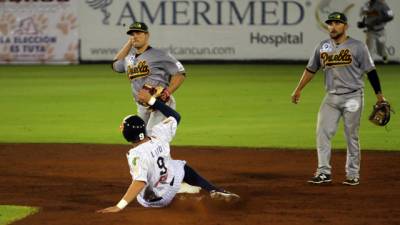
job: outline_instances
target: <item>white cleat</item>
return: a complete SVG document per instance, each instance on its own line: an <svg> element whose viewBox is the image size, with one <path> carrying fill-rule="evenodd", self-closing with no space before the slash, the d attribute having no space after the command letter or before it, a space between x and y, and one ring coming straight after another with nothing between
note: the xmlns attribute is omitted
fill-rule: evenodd
<svg viewBox="0 0 400 225"><path fill-rule="evenodd" d="M214 190L210 192L210 195L211 199L216 200L223 200L227 202L230 202L235 201L240 199L240 197L239 195L223 190L225 191L218 191Z"/></svg>

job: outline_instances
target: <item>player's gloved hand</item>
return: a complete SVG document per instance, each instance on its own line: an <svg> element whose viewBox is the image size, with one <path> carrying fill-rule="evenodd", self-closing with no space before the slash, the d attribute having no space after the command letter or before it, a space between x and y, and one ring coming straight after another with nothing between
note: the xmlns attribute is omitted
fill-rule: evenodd
<svg viewBox="0 0 400 225"><path fill-rule="evenodd" d="M374 124L380 126L384 126L389 123L392 110L389 102L385 100L382 101L378 99L378 101L373 107L373 109L369 117L369 120Z"/></svg>
<svg viewBox="0 0 400 225"><path fill-rule="evenodd" d="M162 93L165 88L161 86L158 86L154 87L148 84L145 84L141 90L139 92L143 90L147 91L151 96L161 100L160 97ZM138 98L138 102L142 105L151 109L151 107L146 103L149 101L140 100L139 95Z"/></svg>
<svg viewBox="0 0 400 225"><path fill-rule="evenodd" d="M164 102L168 102L170 98L170 94L171 95L167 88L164 88L159 97L160 100Z"/></svg>
<svg viewBox="0 0 400 225"><path fill-rule="evenodd" d="M148 102L152 96L148 90L146 89L141 89L138 94L138 98L139 102L143 104L147 104Z"/></svg>
<svg viewBox="0 0 400 225"><path fill-rule="evenodd" d="M366 26L366 25L363 21L359 21L357 24L357 27L360 28L365 28Z"/></svg>

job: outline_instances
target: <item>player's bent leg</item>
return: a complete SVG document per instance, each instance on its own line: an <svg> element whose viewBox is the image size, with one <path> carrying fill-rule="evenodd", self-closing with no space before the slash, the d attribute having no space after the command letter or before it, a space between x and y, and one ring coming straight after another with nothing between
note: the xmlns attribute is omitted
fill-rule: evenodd
<svg viewBox="0 0 400 225"><path fill-rule="evenodd" d="M228 202L237 201L240 197L239 195L232 193L217 187L212 184L204 178L201 176L193 169L188 165L186 164L184 168L185 174L184 180L182 181L186 182L191 185L198 186L209 192L212 199L218 200L222 200Z"/></svg>
<svg viewBox="0 0 400 225"><path fill-rule="evenodd" d="M220 190L215 186L201 176L193 169L187 164L184 167L185 176L184 177L183 181L189 184L190 185L201 187L203 189L209 192L213 191L214 190Z"/></svg>
<svg viewBox="0 0 400 225"><path fill-rule="evenodd" d="M379 56L381 56L384 63L388 63L388 55L386 47L386 37L385 30L384 30L377 32L377 52Z"/></svg>
<svg viewBox="0 0 400 225"><path fill-rule="evenodd" d="M369 50L371 54L377 52L376 49L375 34L372 32L367 32L366 37L366 43Z"/></svg>

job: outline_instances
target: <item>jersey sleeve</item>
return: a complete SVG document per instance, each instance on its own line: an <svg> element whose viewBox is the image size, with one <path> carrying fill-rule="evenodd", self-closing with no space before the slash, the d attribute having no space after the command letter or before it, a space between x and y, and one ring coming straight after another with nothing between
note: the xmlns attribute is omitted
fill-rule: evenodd
<svg viewBox="0 0 400 225"><path fill-rule="evenodd" d="M358 58L359 58L360 68L363 73L367 73L372 70L375 69L375 65L373 60L367 47L366 44L362 43L360 43L359 47L360 49L359 54L360 54Z"/></svg>
<svg viewBox="0 0 400 225"><path fill-rule="evenodd" d="M321 66L320 57L320 44L318 44L315 48L310 58L309 59L308 63L306 67L309 71L314 72L314 73L318 71Z"/></svg>
<svg viewBox="0 0 400 225"><path fill-rule="evenodd" d="M169 53L166 53L165 58L164 64L165 68L165 70L169 73L167 74L173 75L177 73L185 74L185 69L181 62L180 62L174 57Z"/></svg>
<svg viewBox="0 0 400 225"><path fill-rule="evenodd" d="M148 165L146 160L142 157L138 155L135 155L129 163L130 163L131 173L132 179L138 181L142 181L147 183Z"/></svg>
<svg viewBox="0 0 400 225"><path fill-rule="evenodd" d="M177 127L177 122L175 118L170 116L171 117L169 117L153 127L152 130L152 136L156 137L156 138L168 143L172 141L172 140L175 135Z"/></svg>
<svg viewBox="0 0 400 225"><path fill-rule="evenodd" d="M117 72L121 73L125 72L125 60L118 60L114 62L113 65L113 70Z"/></svg>
<svg viewBox="0 0 400 225"><path fill-rule="evenodd" d="M383 3L382 12L382 17L383 17L382 19L386 22L392 20L394 16L394 13L393 12L386 3Z"/></svg>

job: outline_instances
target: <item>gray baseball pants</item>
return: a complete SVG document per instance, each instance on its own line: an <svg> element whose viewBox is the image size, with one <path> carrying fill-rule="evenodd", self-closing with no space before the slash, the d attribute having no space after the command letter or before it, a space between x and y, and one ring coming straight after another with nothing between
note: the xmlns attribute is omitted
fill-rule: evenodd
<svg viewBox="0 0 400 225"><path fill-rule="evenodd" d="M360 120L364 103L363 90L359 90L350 94L337 95L333 94L326 94L326 95L322 103L318 114L317 131L317 141L318 163L317 174L323 173L327 174L331 174L331 167L330 163L331 155L331 139L335 135L341 117L343 118L345 135L347 142L347 157L345 169L346 173L346 177L350 179L355 178L359 178L360 162L361 157L360 153L359 134Z"/></svg>
<svg viewBox="0 0 400 225"><path fill-rule="evenodd" d="M156 111L148 110L150 109L137 103L137 108L138 116L142 118L147 125L146 126L146 131L148 136L150 136L152 131L152 127L164 120L166 118L161 112L157 110ZM174 109L176 109L176 102L173 96L171 94L170 99L167 103L167 105Z"/></svg>
<svg viewBox="0 0 400 225"><path fill-rule="evenodd" d="M366 43L370 52L372 53L373 52L377 53L379 56L384 57L388 57L388 55L386 47L386 34L384 29L380 31L367 31L366 34Z"/></svg>

